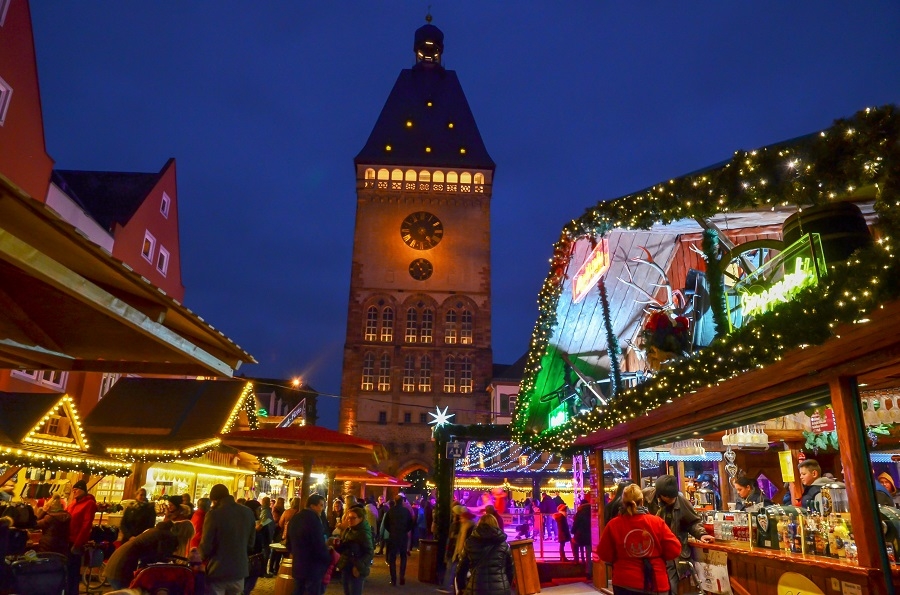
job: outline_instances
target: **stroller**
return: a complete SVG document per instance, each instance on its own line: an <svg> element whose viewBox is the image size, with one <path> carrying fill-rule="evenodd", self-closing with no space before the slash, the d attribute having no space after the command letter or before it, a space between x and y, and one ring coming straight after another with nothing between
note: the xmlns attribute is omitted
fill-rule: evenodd
<svg viewBox="0 0 900 595"><path fill-rule="evenodd" d="M140 589L152 595L203 595L203 573L196 573L186 564L187 560L177 556L171 556L169 562L153 563L139 569L130 585L131 589Z"/></svg>
<svg viewBox="0 0 900 595"><path fill-rule="evenodd" d="M11 564L11 570L15 583L13 592L22 595L58 595L67 589L67 568L68 560L66 556L56 553L40 553L36 557L28 559L23 557L16 560Z"/></svg>

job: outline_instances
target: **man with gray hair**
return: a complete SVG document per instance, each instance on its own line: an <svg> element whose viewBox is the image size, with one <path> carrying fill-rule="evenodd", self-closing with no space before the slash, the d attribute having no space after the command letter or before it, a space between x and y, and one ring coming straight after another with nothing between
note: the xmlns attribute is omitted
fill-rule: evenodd
<svg viewBox="0 0 900 595"><path fill-rule="evenodd" d="M256 520L253 513L248 507L237 504L224 484L215 484L210 491L211 509L206 513L203 523L202 536L199 548L202 558L207 562L207 585L209 590L217 595L242 595L244 587L244 580L249 574L248 551L254 544Z"/></svg>

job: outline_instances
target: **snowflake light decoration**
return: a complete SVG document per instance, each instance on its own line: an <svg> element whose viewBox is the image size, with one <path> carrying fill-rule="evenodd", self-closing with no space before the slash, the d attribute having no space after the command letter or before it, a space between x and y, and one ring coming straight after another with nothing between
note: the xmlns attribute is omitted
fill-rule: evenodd
<svg viewBox="0 0 900 595"><path fill-rule="evenodd" d="M440 407L436 405L436 413L430 412L428 413L433 419L428 422L430 424L434 424L435 428L450 424L450 419L456 415L447 413L449 406L445 407L443 411L441 411Z"/></svg>

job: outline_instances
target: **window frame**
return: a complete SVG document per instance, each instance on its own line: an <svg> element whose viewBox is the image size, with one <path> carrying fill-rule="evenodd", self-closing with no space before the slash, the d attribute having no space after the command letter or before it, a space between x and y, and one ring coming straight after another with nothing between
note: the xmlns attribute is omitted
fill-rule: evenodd
<svg viewBox="0 0 900 595"><path fill-rule="evenodd" d="M419 335L420 337L420 343L427 344L433 343L434 319L434 310L430 308L425 308L422 312L420 331Z"/></svg>
<svg viewBox="0 0 900 595"><path fill-rule="evenodd" d="M431 357L426 355L421 357L419 364L419 372L417 376L417 388L419 392L432 392L433 388L433 374Z"/></svg>
<svg viewBox="0 0 900 595"><path fill-rule="evenodd" d="M361 379L361 391L373 391L375 386L375 356L373 352L368 352L364 355Z"/></svg>
<svg viewBox="0 0 900 595"><path fill-rule="evenodd" d="M474 328L474 315L472 311L464 308L461 313L459 319L459 340L460 344L469 345L473 344Z"/></svg>
<svg viewBox="0 0 900 595"><path fill-rule="evenodd" d="M393 337L394 313L392 307L388 306L383 308L381 315L381 327L379 335L379 340L382 342L393 342Z"/></svg>
<svg viewBox="0 0 900 595"><path fill-rule="evenodd" d="M457 322L458 318L455 309L450 309L445 313L444 324L444 343L450 345L457 344L458 336Z"/></svg>
<svg viewBox="0 0 900 595"><path fill-rule="evenodd" d="M462 357L458 363L459 373L458 392L462 394L471 394L473 391L473 386L472 363L469 357Z"/></svg>
<svg viewBox="0 0 900 595"><path fill-rule="evenodd" d="M152 265L154 264L154 260L153 256L156 248L157 240L149 230L145 230L145 233L141 248L141 256ZM145 247L149 242L149 252L145 252Z"/></svg>
<svg viewBox="0 0 900 595"><path fill-rule="evenodd" d="M159 246L156 259L156 267L157 271L161 273L164 277L167 276L168 267L170 262L170 254L168 250L161 246ZM162 266L160 266L160 260L164 261Z"/></svg>
<svg viewBox="0 0 900 595"><path fill-rule="evenodd" d="M163 192L162 195L160 207L160 212L164 218L168 219L171 205L171 199L166 192Z"/></svg>
<svg viewBox="0 0 900 595"><path fill-rule="evenodd" d="M0 126L4 126L11 102L11 98L13 94L13 87L0 76Z"/></svg>
<svg viewBox="0 0 900 595"><path fill-rule="evenodd" d="M452 356L448 356L444 361L444 367L443 390L444 394L452 394L457 392L456 373L455 358Z"/></svg>
<svg viewBox="0 0 900 595"><path fill-rule="evenodd" d="M10 370L10 376L35 384L53 389L64 391L68 377L68 372L57 370ZM58 378L54 380L54 376L58 374Z"/></svg>
<svg viewBox="0 0 900 595"><path fill-rule="evenodd" d="M377 390L380 392L389 392L391 389L391 356L386 353L381 355L379 362L377 381Z"/></svg>
<svg viewBox="0 0 900 595"><path fill-rule="evenodd" d="M364 331L364 341L376 342L378 335L378 310L376 306L373 305L366 309L366 317Z"/></svg>
<svg viewBox="0 0 900 595"><path fill-rule="evenodd" d="M404 368L402 384L402 392L414 392L416 387L415 357L411 355L406 355L404 359Z"/></svg>
<svg viewBox="0 0 900 595"><path fill-rule="evenodd" d="M416 343L418 338L418 312L416 308L412 307L407 309L406 324L404 339L405 343Z"/></svg>

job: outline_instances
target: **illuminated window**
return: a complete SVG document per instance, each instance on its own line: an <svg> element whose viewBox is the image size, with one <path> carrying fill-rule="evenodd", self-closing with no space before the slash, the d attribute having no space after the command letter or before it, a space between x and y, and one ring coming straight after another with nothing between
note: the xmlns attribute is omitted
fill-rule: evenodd
<svg viewBox="0 0 900 595"><path fill-rule="evenodd" d="M461 314L460 327L460 344L473 344L473 316L471 311L467 310L463 310Z"/></svg>
<svg viewBox="0 0 900 595"><path fill-rule="evenodd" d="M463 357L460 361L460 377L459 388L461 393L471 393L473 389L472 368L472 364L468 357Z"/></svg>
<svg viewBox="0 0 900 595"><path fill-rule="evenodd" d="M370 306L367 310L367 315L364 339L367 341L375 341L377 336L377 330L378 312L376 306Z"/></svg>
<svg viewBox="0 0 900 595"><path fill-rule="evenodd" d="M413 181L413 182L417 180L417 175L415 171L416 170L407 170L405 173L405 181Z"/></svg>
<svg viewBox="0 0 900 595"><path fill-rule="evenodd" d="M164 247L160 247L157 257L156 267L159 272L164 276L166 276L169 263L169 253Z"/></svg>
<svg viewBox="0 0 900 595"><path fill-rule="evenodd" d="M456 388L455 363L453 357L450 356L445 359L443 391L445 393L456 393Z"/></svg>
<svg viewBox="0 0 900 595"><path fill-rule="evenodd" d="M414 308L409 308L407 312L405 338L405 342L410 343L415 343L417 339L418 329L417 310Z"/></svg>
<svg viewBox="0 0 900 595"><path fill-rule="evenodd" d="M12 370L10 375L30 382L55 389L64 390L67 379L67 372L52 370Z"/></svg>
<svg viewBox="0 0 900 595"><path fill-rule="evenodd" d="M381 339L382 342L389 342L393 340L393 324L394 318L393 313L393 309L389 307L385 307L382 314Z"/></svg>
<svg viewBox="0 0 900 595"><path fill-rule="evenodd" d="M454 171L452 171L447 173L446 179L447 183L458 183L459 179L458 174Z"/></svg>
<svg viewBox="0 0 900 595"><path fill-rule="evenodd" d="M371 168L366 168L364 176L366 180L373 179L376 177L375 170Z"/></svg>
<svg viewBox="0 0 900 595"><path fill-rule="evenodd" d="M472 181L471 173L467 172L462 172L460 175L459 182L462 183L471 183Z"/></svg>
<svg viewBox="0 0 900 595"><path fill-rule="evenodd" d="M475 173L474 175L473 182L476 184L484 184L484 175L481 173Z"/></svg>
<svg viewBox="0 0 900 595"><path fill-rule="evenodd" d="M432 380L431 359L427 356L423 356L420 361L419 377L418 384L418 390L421 392L431 392L432 388Z"/></svg>
<svg viewBox="0 0 900 595"><path fill-rule="evenodd" d="M434 317L433 310L427 308L422 311L422 320L420 332L420 338L422 343L432 343L433 337L433 323Z"/></svg>
<svg viewBox="0 0 900 595"><path fill-rule="evenodd" d="M391 173L391 180L398 181L402 181L403 179L403 174L402 170L398 169L394 169Z"/></svg>
<svg viewBox="0 0 900 595"><path fill-rule="evenodd" d="M390 377L391 367L391 360L390 355L385 354L381 356L378 377L378 390L383 392L390 391L391 387L391 381Z"/></svg>
<svg viewBox="0 0 900 595"><path fill-rule="evenodd" d="M442 183L445 181L444 174L442 171L438 171L434 172L432 177L433 181L434 182L438 183Z"/></svg>
<svg viewBox="0 0 900 595"><path fill-rule="evenodd" d="M11 98L13 91L12 87L0 77L0 126L4 125L5 120L11 100ZM2 8L3 2L0 2L0 8Z"/></svg>
<svg viewBox="0 0 900 595"><path fill-rule="evenodd" d="M430 182L431 180L431 172L426 170L424 170L419 172L419 181L422 182Z"/></svg>
<svg viewBox="0 0 900 595"><path fill-rule="evenodd" d="M455 310L449 310L446 314L445 318L444 341L447 344L457 344L457 315Z"/></svg>
<svg viewBox="0 0 900 595"><path fill-rule="evenodd" d="M386 180L390 179L390 173L387 169L383 169L383 168L378 170L377 179L380 180Z"/></svg>
<svg viewBox="0 0 900 595"><path fill-rule="evenodd" d="M375 356L371 353L366 353L364 357L363 365L361 389L362 390L370 391L374 389L374 368Z"/></svg>
<svg viewBox="0 0 900 595"><path fill-rule="evenodd" d="M156 243L156 239L149 231L145 231L145 236L142 244L141 253L144 258L149 262L153 263L153 255Z"/></svg>
<svg viewBox="0 0 900 595"><path fill-rule="evenodd" d="M103 373L101 380L101 385L98 400L103 398L116 382L121 378L122 374L110 373Z"/></svg>
<svg viewBox="0 0 900 595"><path fill-rule="evenodd" d="M415 358L411 355L406 355L404 361L404 369L402 387L403 392L413 392L415 389Z"/></svg>
<svg viewBox="0 0 900 595"><path fill-rule="evenodd" d="M160 209L161 214L166 218L168 218L169 214L170 207L171 201L170 197L163 191Z"/></svg>

